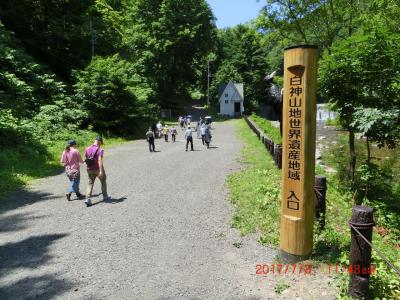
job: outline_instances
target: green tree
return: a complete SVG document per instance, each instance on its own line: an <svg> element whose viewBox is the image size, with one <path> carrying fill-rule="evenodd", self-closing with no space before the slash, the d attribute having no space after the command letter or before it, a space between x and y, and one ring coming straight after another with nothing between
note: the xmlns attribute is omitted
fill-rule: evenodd
<svg viewBox="0 0 400 300"><path fill-rule="evenodd" d="M118 55L114 55L106 58L98 57L94 58L87 68L76 73L77 84L75 85L77 97L88 112L88 123L93 125L94 129L100 131L111 134L121 134L131 132L134 128L134 121L142 117L151 116L153 106L149 104L149 100L154 92L150 85L146 82L136 73L133 65Z"/></svg>
<svg viewBox="0 0 400 300"><path fill-rule="evenodd" d="M42 105L50 104L54 101L63 97L65 92L65 85L45 66L37 63L31 56L26 53L18 40L0 24L0 108L11 110L14 116L20 118L30 118L39 112Z"/></svg>
<svg viewBox="0 0 400 300"><path fill-rule="evenodd" d="M198 81L197 75L199 69L204 69L205 58L212 48L212 37L214 28L212 12L205 0L131 0L126 3L126 8L129 21L124 33L125 43L129 49L131 59L138 66L138 70L142 76L152 79L156 87L156 103L163 107L177 108L189 98L188 88Z"/></svg>
<svg viewBox="0 0 400 300"><path fill-rule="evenodd" d="M1 18L6 28L14 32L17 38L21 40L28 53L40 61L49 65L56 73L64 78L69 79L71 70L84 67L89 61L91 56L91 46L90 42L92 38L90 26L96 39L95 54L100 55L109 55L119 48L122 40L121 32L122 18L118 10L121 6L118 1L108 0L68 0L56 1L40 0L36 1L14 0L14 1L0 1Z"/></svg>
<svg viewBox="0 0 400 300"><path fill-rule="evenodd" d="M212 79L212 95L215 104L217 99L218 85L225 84L231 80L244 83L245 103L246 109L253 110L257 108L259 103L263 102L266 97L266 85L263 79L268 71L270 71L266 60L267 51L262 41L262 35L258 32L253 24L246 24L220 30L218 36L220 49L218 52L220 65L215 75Z"/></svg>
<svg viewBox="0 0 400 300"><path fill-rule="evenodd" d="M335 40L345 38L353 33L357 25L359 15L364 9L368 1L340 0L273 0L266 0L266 5L263 9L258 20L259 26L267 32L277 32L279 36L287 42L286 46L293 44L315 44L329 52L331 47Z"/></svg>
<svg viewBox="0 0 400 300"><path fill-rule="evenodd" d="M384 27L378 27L366 34L357 34L347 40L338 43L333 47L331 55L325 57L320 66L320 89L323 94L334 106L339 115L341 125L349 131L350 160L349 177L354 181L356 158L354 139L355 132L361 132L370 140L377 141L380 146L386 145L393 147L396 141L400 138L399 133L400 117L399 113L400 99L400 55L398 50L400 45L400 35L389 31Z"/></svg>

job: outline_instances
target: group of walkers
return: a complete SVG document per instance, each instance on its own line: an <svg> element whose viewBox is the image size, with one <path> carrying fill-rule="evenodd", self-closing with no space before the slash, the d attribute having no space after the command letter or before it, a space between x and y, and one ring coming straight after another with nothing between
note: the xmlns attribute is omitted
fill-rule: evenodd
<svg viewBox="0 0 400 300"><path fill-rule="evenodd" d="M161 138L163 134L166 142L168 142L169 135L171 135L172 141L175 142L177 133L175 126L170 127L169 129L168 125L163 126L160 120L158 123L149 128L146 134L146 139L148 143L150 153L151 152L155 152L155 138ZM210 147L211 137L212 139L210 124L207 124L206 120L201 117L195 129L197 133L197 138L202 139L202 144L207 146L208 149ZM193 133L192 128L190 125L191 120L191 116L183 117L180 116L178 121L183 131L186 126L186 129L184 135L186 142L186 151L188 151L188 147L190 143L191 151L194 151L193 142Z"/></svg>
<svg viewBox="0 0 400 300"><path fill-rule="evenodd" d="M192 116L190 115L186 116L179 116L178 120L178 124L180 124L180 126L182 129L188 126L190 126L191 122L191 120Z"/></svg>
<svg viewBox="0 0 400 300"><path fill-rule="evenodd" d="M103 198L103 201L107 202L111 199L107 193L106 173L104 169L103 158L104 157L103 140L101 137L97 137L91 146L87 147L84 154L86 160L83 160L79 151L75 140L69 140L65 149L62 154L60 162L64 165L66 174L70 182L70 186L66 195L67 200L71 201L72 194L75 193L78 199L85 199L85 203L87 207L92 205L91 199L93 188L96 178L100 179ZM80 181L80 164L86 164L86 166L88 177L88 182L86 191L86 195L81 194L79 189Z"/></svg>
<svg viewBox="0 0 400 300"><path fill-rule="evenodd" d="M96 178L100 179L103 199L106 202L111 200L107 192L106 175L103 162L104 153L102 137L96 137L94 143L90 146L86 148L84 153L85 161L77 148L76 140L69 140L61 156L60 161L63 165L70 184L66 197L67 201L71 201L74 192L78 199L85 199L85 203L87 207L93 206L91 200L93 188ZM157 124L154 124L146 133L146 138L148 142L150 152L155 152L155 141L156 137L160 138L164 136L165 142L168 142L169 134L175 143L178 132L174 125L170 129L168 125L162 126L161 121ZM209 148L212 136L210 125L201 117L195 129L198 138L202 140L202 144ZM190 143L191 151L194 151L193 142L193 131L190 125L190 119L186 118L182 130L186 127L184 134L186 142L186 152ZM87 189L85 195L81 194L80 189L80 179L81 177L80 166L85 163L88 177ZM179 122L182 121L180 116Z"/></svg>

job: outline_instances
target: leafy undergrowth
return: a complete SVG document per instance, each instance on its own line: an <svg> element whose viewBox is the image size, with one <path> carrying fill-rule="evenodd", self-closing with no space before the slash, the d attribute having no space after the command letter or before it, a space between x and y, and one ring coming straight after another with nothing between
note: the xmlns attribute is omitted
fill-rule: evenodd
<svg viewBox="0 0 400 300"><path fill-rule="evenodd" d="M240 161L244 168L230 176L227 181L230 192L230 199L235 208L232 225L244 234L259 231L260 235L260 243L279 246L280 198L280 192L281 172L275 166L272 158L260 141L243 120L236 122L237 128L237 134L245 143ZM336 284L340 287L341 293L337 298L346 299L351 299L346 296L349 279L347 268L349 264L350 230L348 223L351 217L354 194L345 182L336 174L326 173L322 168L318 168L316 174L327 176L328 187L327 198L326 224L324 230L320 231L316 226L314 230L314 245L311 258L315 264L323 266L329 265L343 267L345 271L332 272L336 279ZM382 203L378 205L376 201L366 200L363 204L374 207L376 224L373 236L373 244L379 249L393 262L400 268L399 246L400 248L398 214ZM372 259L377 271L371 276L370 287L373 299L399 299L400 281L398 276L387 268L386 264L373 251ZM337 153L338 149L331 149L332 153ZM336 155L337 160L342 161L340 156Z"/></svg>
<svg viewBox="0 0 400 300"><path fill-rule="evenodd" d="M366 146L364 141L358 140L356 144L356 150L358 163L355 183L352 187L347 178L348 161L345 155L337 155L337 153L348 153L347 137L343 135L338 138L337 143L323 154L323 161L337 170L337 174L326 174L329 184L327 196L327 204L335 209L335 211L327 211L327 217L332 213L341 231L345 230L343 235L338 237L337 245L345 245L349 243L350 230L346 222L350 219L352 206L357 203L373 208L375 224L372 244L381 252L400 269L400 191L398 179L400 175L399 149L380 149L372 147L373 162L365 165L366 153ZM372 263L376 268L376 272L371 278L370 283L372 298L377 299L400 299L400 276L390 269L373 249L372 254ZM340 260L345 264L349 264L348 250L341 255ZM345 295L347 284L342 288Z"/></svg>

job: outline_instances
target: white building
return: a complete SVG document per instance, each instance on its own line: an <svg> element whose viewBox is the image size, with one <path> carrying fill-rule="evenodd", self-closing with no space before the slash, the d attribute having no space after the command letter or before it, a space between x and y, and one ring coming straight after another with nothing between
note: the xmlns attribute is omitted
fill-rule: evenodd
<svg viewBox="0 0 400 300"><path fill-rule="evenodd" d="M243 115L244 107L244 94L243 83L235 83L231 81L226 85L220 86L219 93L220 111L220 115L237 116Z"/></svg>

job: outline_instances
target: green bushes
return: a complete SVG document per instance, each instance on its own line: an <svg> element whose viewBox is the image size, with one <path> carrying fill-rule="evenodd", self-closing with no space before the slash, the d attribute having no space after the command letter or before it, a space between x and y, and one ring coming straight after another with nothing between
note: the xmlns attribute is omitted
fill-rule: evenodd
<svg viewBox="0 0 400 300"><path fill-rule="evenodd" d="M366 143L357 139L355 145L360 163L356 171L354 183L349 180L347 172L348 166L348 158L337 153L347 153L349 145L346 140L346 135L338 137L337 144L330 147L323 155L324 162L338 172L334 174L325 174L328 176L327 211L328 224L325 231L343 233L342 235L334 238L325 234L320 244L327 244L334 241L340 255L339 260L348 264L349 231L347 223L350 217L352 205L361 204L374 208L375 225L372 244L400 268L400 258L398 248L400 244L400 195L398 179L400 175L399 149L379 148L375 145L371 145L370 154L372 161L367 162L368 153ZM376 255L376 252L372 251L372 262L376 267L376 274L371 277L371 289L374 299L395 299L399 297L400 281L394 271L390 270L380 257ZM329 218L333 218L335 226L330 223ZM346 288L342 291L346 293Z"/></svg>
<svg viewBox="0 0 400 300"><path fill-rule="evenodd" d="M135 127L131 125L140 117L151 117L152 111L155 107L150 104L150 98L154 92L148 83L142 81L139 75L135 73L133 65L120 57L119 55L114 55L106 58L96 57L84 70L75 73L77 80L75 86L77 99L82 105L88 115L88 123L93 125L94 130L116 134L122 134L131 131Z"/></svg>
<svg viewBox="0 0 400 300"><path fill-rule="evenodd" d="M65 86L61 81L57 80L54 74L50 73L46 67L35 62L30 56L26 54L18 40L14 38L12 34L5 29L0 21L0 108L11 110L14 116L19 117L31 117L37 113L42 105L49 104L61 96L65 93Z"/></svg>

